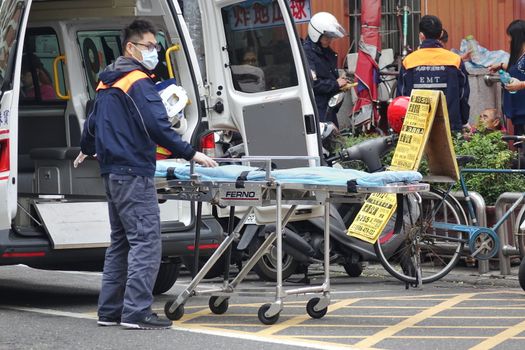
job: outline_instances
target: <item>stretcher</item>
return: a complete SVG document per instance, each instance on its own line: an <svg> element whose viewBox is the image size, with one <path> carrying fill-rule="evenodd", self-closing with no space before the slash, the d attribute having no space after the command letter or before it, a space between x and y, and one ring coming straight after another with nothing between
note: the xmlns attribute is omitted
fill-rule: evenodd
<svg viewBox="0 0 525 350"><path fill-rule="evenodd" d="M428 191L430 185L417 182L422 179L419 173L414 171L398 172L386 172L373 174L347 169L339 169L319 166L281 170L272 170L272 161L289 159L319 162L318 157L246 157L239 159L218 159L219 163L236 161L249 164L260 163L264 164L264 169L243 165L227 165L214 168L196 167L193 163L189 166L171 161L158 161L156 185L159 200L184 200L197 202L197 211L195 253L197 262L199 251L200 222L203 202L230 207L229 225L227 235L213 254L184 290L173 300L167 302L164 309L166 316L172 320L179 320L184 314L184 305L194 295L210 295L209 304L210 310L217 315L227 311L229 299L242 281L261 257L266 253L275 241L277 256L277 271L275 300L260 307L258 313L259 320L265 324L273 324L277 321L282 310L285 298L290 295L313 293L321 293L320 297L311 298L307 303L306 312L313 318L321 318L326 314L330 299L329 257L330 247L330 203L364 201L369 193L394 193L400 197L406 193ZM282 273L282 232L298 205L311 205L324 206L324 280L321 285L287 289L283 288ZM255 207L275 206L275 231L268 236L260 247L245 264L237 276L230 281L228 272L232 243L239 238L243 227ZM197 290L198 285L216 262L224 256L226 261L224 278L222 287L209 290ZM248 209L234 228L235 206L247 206ZM291 205L283 215L283 205Z"/></svg>

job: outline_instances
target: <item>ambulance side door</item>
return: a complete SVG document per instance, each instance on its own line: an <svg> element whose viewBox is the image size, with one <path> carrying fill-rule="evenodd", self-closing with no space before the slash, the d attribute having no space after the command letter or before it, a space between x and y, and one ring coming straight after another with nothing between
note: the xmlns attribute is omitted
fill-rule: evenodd
<svg viewBox="0 0 525 350"><path fill-rule="evenodd" d="M227 129L239 131L243 137L246 154L253 156L319 156L318 120L314 106L313 94L306 76L307 69L301 46L295 31L294 22L289 6L290 0L247 0L243 1L221 0L199 0L203 26L208 94L208 120L210 129L222 130ZM307 162L303 160L291 162L278 162L280 167L306 166ZM298 2L304 4L302 20L306 21L311 17L309 1Z"/></svg>
<svg viewBox="0 0 525 350"><path fill-rule="evenodd" d="M20 76L24 34L31 4L31 0L4 0L0 7L0 131L0 230L10 229L11 225L11 220L15 217L17 209L17 186L18 146L18 106L20 87Z"/></svg>

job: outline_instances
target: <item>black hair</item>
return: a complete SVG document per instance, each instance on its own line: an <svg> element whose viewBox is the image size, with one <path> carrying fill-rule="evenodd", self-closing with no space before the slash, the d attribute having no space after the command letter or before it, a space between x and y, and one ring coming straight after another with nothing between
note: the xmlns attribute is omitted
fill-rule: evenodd
<svg viewBox="0 0 525 350"><path fill-rule="evenodd" d="M157 30L153 23L148 20L142 19L136 19L122 30L121 37L122 46L124 50L128 42L141 40L144 34L148 33L152 33L153 35L157 35Z"/></svg>
<svg viewBox="0 0 525 350"><path fill-rule="evenodd" d="M514 20L508 25L506 32L511 38L510 47L510 57L507 70L511 66L515 64L521 56L523 50L523 46L525 42L525 20Z"/></svg>
<svg viewBox="0 0 525 350"><path fill-rule="evenodd" d="M426 39L440 39L443 28L440 20L438 17L431 15L426 15L421 18L419 25L419 31L424 34Z"/></svg>
<svg viewBox="0 0 525 350"><path fill-rule="evenodd" d="M444 44L446 44L447 43L449 38L448 36L448 32L444 29L442 30L442 34L439 40Z"/></svg>

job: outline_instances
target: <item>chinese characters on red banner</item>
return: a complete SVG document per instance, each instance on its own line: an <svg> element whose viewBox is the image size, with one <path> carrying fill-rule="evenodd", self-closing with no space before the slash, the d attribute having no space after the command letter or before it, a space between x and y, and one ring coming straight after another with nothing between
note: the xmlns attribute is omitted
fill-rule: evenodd
<svg viewBox="0 0 525 350"><path fill-rule="evenodd" d="M230 9L230 15L233 20L231 21L233 30L242 30L280 25L284 24L284 18L278 3L274 2L262 1L252 0L254 1L248 2L249 6L244 5L234 6ZM311 14L310 0L288 0L288 1L293 18L296 23L306 22L310 20Z"/></svg>

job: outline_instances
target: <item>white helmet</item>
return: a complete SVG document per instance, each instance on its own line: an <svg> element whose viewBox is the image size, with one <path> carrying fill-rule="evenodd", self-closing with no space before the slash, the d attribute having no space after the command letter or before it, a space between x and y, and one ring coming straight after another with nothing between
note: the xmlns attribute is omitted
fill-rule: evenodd
<svg viewBox="0 0 525 350"><path fill-rule="evenodd" d="M340 25L335 16L327 12L320 12L312 16L309 23L308 28L308 35L313 42L317 43L322 34L330 38L341 38L346 35L346 32L342 26Z"/></svg>
<svg viewBox="0 0 525 350"><path fill-rule="evenodd" d="M187 128L187 121L184 114L184 109L188 103L189 99L185 90L180 86L173 84L171 84L159 92L167 112L169 121L172 123L172 127L178 134L182 135L186 132Z"/></svg>

